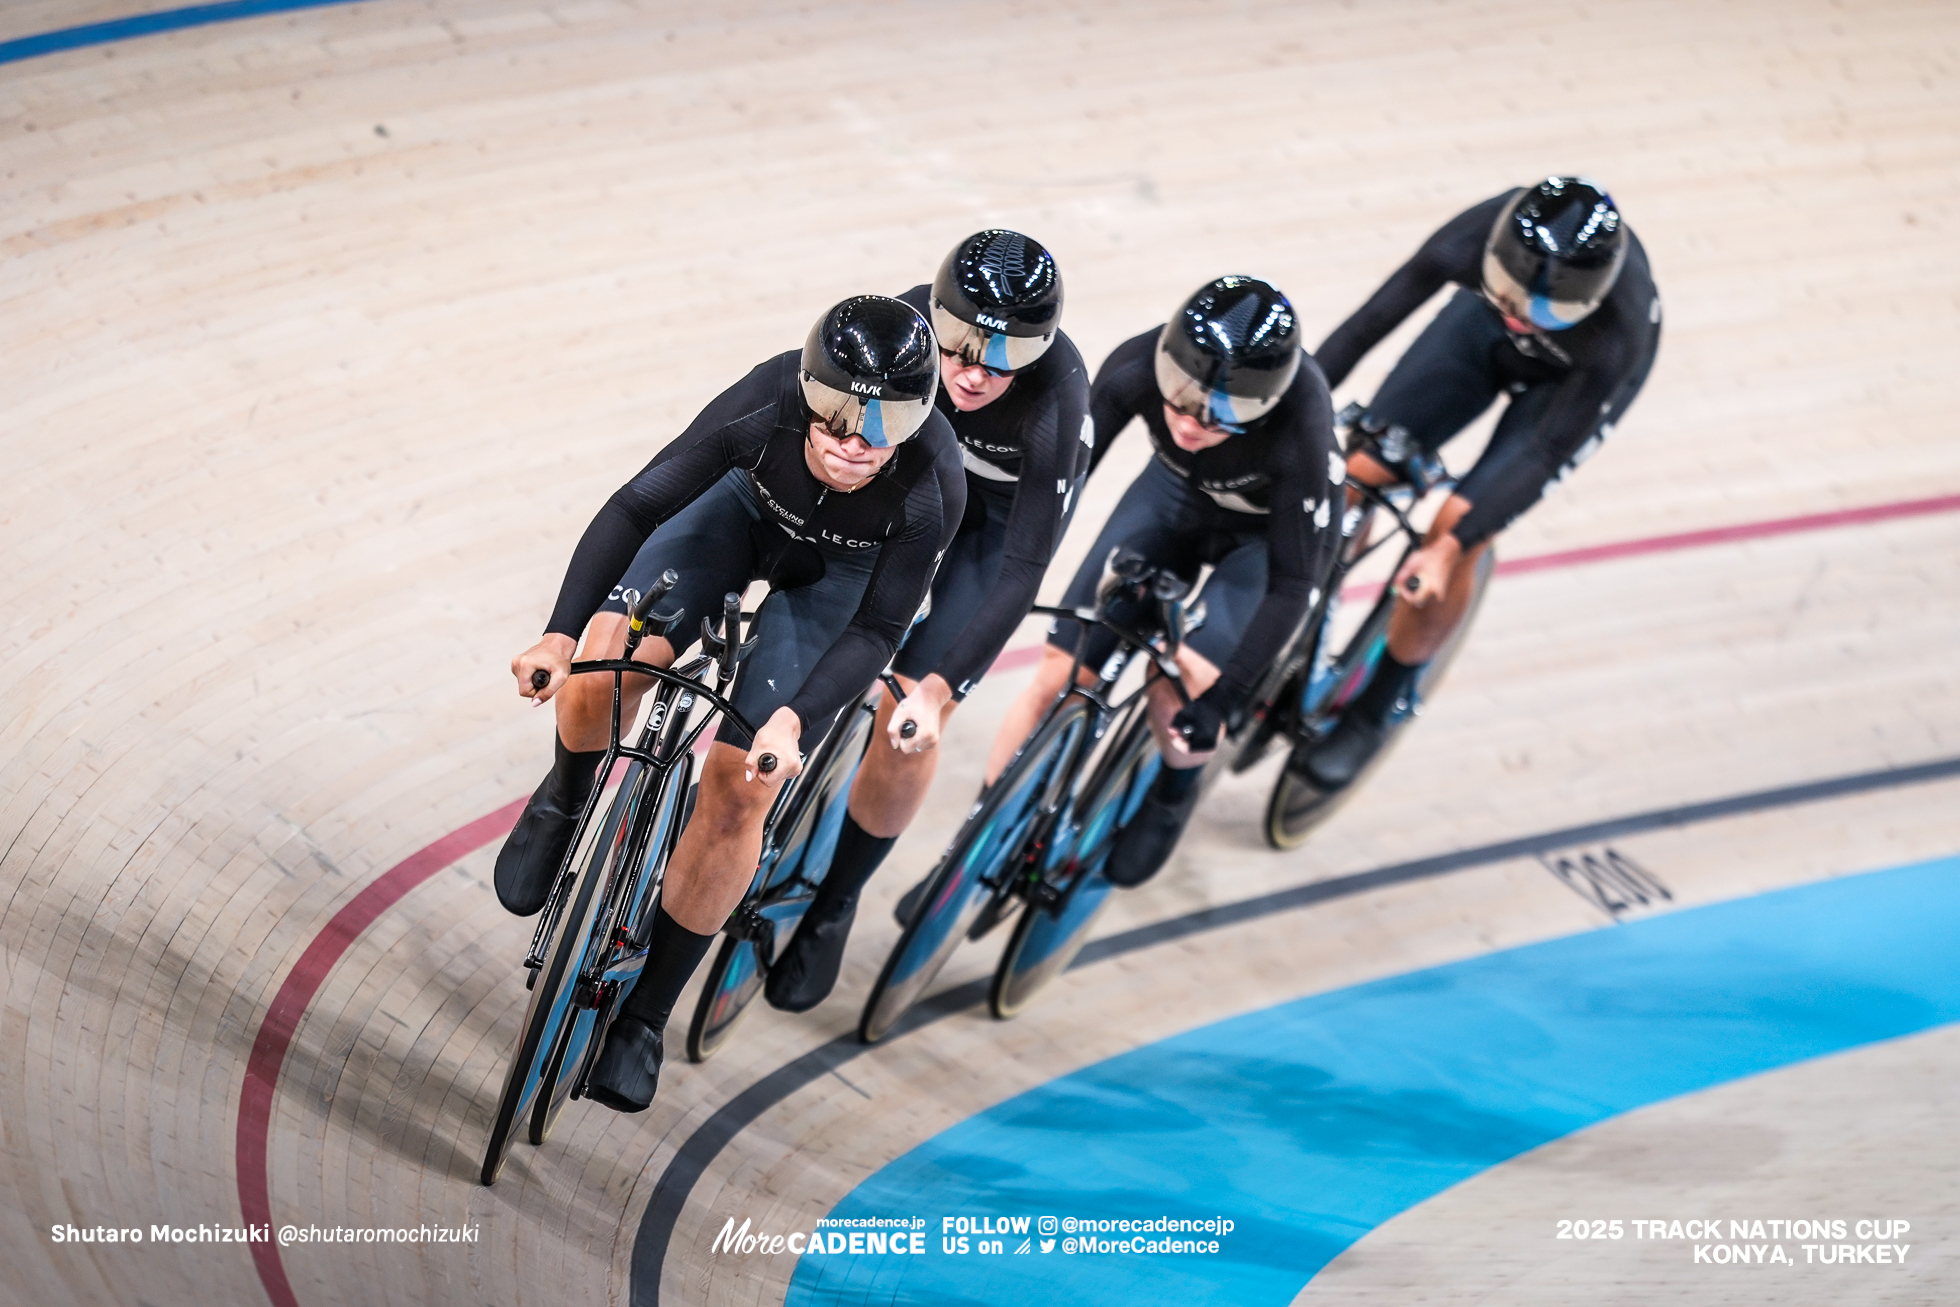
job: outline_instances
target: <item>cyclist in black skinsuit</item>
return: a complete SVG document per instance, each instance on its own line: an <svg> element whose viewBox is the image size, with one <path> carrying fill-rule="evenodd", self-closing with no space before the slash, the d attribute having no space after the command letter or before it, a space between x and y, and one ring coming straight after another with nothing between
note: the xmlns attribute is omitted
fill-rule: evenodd
<svg viewBox="0 0 1960 1307"><path fill-rule="evenodd" d="M893 670L908 692L902 704L880 703L878 724L891 747L873 743L855 779L842 831L825 878L791 941L771 968L764 995L777 1008L800 1012L818 1004L834 987L861 890L922 804L935 769L940 728L983 675L1029 610L1069 520L1092 445L1087 371L1073 343L1061 332L1062 282L1051 255L1035 241L1017 233L990 229L967 238L948 255L931 286L919 285L899 297L932 320L938 338L942 384L935 405L952 426L966 470L967 512L932 585L929 613L908 633ZM918 725L911 740L898 733L908 719Z"/></svg>
<svg viewBox="0 0 1960 1307"><path fill-rule="evenodd" d="M1504 393L1511 399L1486 449L1447 500L1418 549L1399 572L1385 656L1328 738L1294 756L1294 768L1330 791L1350 783L1380 747L1389 725L1414 710L1416 677L1461 619L1471 597L1476 560L1494 537L1597 449L1637 394L1655 358L1662 311L1644 250L1604 191L1583 179L1554 177L1482 202L1448 221L1315 353L1331 385L1338 385L1365 354L1447 283L1460 287L1395 366L1370 405L1353 420L1347 471L1357 480L1376 486L1410 478L1410 463L1432 455Z"/></svg>
<svg viewBox="0 0 1960 1307"><path fill-rule="evenodd" d="M1151 717L1165 763L1139 810L1119 835L1105 872L1116 885L1139 885L1162 867L1195 806L1200 772L1219 737L1317 601L1336 554L1340 511L1334 500L1344 470L1333 436L1329 392L1317 365L1300 351L1292 305L1267 282L1226 276L1195 293L1172 322L1118 345L1095 377L1091 406L1098 462L1132 417L1143 420L1156 456L1121 499L1062 600L1065 605L1093 607L1104 566L1115 549L1127 548L1194 581L1202 564L1215 568L1203 591L1207 618L1180 651L1189 706L1164 683L1152 688ZM1027 690L1005 716L988 773L996 776L1066 682L1077 635L1071 621L1057 628ZM1089 676L1113 647L1114 637L1099 631L1090 637L1084 671Z"/></svg>
<svg viewBox="0 0 1960 1307"><path fill-rule="evenodd" d="M498 856L494 882L501 902L520 916L540 910L590 788L609 730L611 681L597 676L566 681L578 631L586 658L620 657L625 642L625 609L668 567L682 578L661 609L681 611L670 639L651 635L635 656L667 666L698 636L702 616L719 614L722 595L766 578L772 588L757 617L758 646L743 663L731 695L736 706L759 730L745 750L725 722L703 763L696 805L667 869L645 969L614 1022L590 1080L590 1097L623 1111L643 1110L656 1088L664 1025L678 994L746 889L757 865L763 821L781 783L799 773L801 741L815 741L886 665L915 614L965 508L965 481L950 426L932 407L938 373L934 336L921 314L893 298L862 296L841 302L818 320L803 348L767 360L709 404L685 431L604 504L576 548L545 637L511 663L521 693L530 698L533 671L550 673L538 701L558 696L554 764ZM645 682L628 677L625 688L632 712ZM772 774L757 766L765 752L780 760Z"/></svg>

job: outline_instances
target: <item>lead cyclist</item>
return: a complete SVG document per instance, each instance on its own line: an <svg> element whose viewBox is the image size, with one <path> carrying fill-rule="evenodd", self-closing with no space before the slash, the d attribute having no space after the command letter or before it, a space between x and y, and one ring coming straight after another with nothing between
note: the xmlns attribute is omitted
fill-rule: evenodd
<svg viewBox="0 0 1960 1307"><path fill-rule="evenodd" d="M1037 598L1038 587L1067 527L1093 443L1087 371L1075 346L1060 329L1064 287L1054 259L1043 246L1018 232L991 229L974 234L951 250L930 286L920 285L898 297L930 317L937 335L941 383L935 405L952 427L966 471L966 512L932 585L929 612L908 634L893 669L907 696L895 706L887 695L878 708L884 744L873 742L854 781L847 814L827 872L790 942L769 972L764 996L777 1008L798 1013L818 1005L834 987L862 888L919 810L934 774L941 727L980 680ZM914 737L900 734L907 721L917 723Z"/></svg>
<svg viewBox="0 0 1960 1307"><path fill-rule="evenodd" d="M1361 358L1446 283L1460 287L1395 366L1369 405L1354 417L1347 448L1350 480L1378 486L1411 479L1411 463L1433 455L1503 394L1510 400L1483 454L1455 488L1397 575L1386 649L1366 687L1349 703L1335 729L1314 747L1296 752L1289 765L1325 791L1350 785L1379 750L1392 723L1415 711L1418 675L1459 624L1474 592L1474 569L1492 539L1601 446L1637 394L1654 362L1662 311L1644 250L1603 188L1585 179L1555 176L1480 203L1447 222L1320 346L1315 355L1331 386L1338 386Z"/></svg>
<svg viewBox="0 0 1960 1307"><path fill-rule="evenodd" d="M510 664L522 696L556 701L555 762L498 855L494 880L501 903L519 916L539 912L564 855L609 736L612 681L602 677L568 677L580 630L586 659L621 657L626 641L626 609L669 567L681 577L662 609L679 613L667 630L643 640L635 657L666 667L698 637L702 617L719 613L723 596L765 579L772 589L756 618L757 642L729 692L736 709L759 729L747 745L725 719L703 762L697 802L667 867L644 970L623 1004L589 1079L588 1096L619 1111L644 1111L656 1090L666 1022L679 993L752 880L767 814L781 784L800 772L802 744L820 739L840 710L861 697L899 645L965 508L965 485L952 430L932 405L939 371L933 332L913 307L884 296L859 296L837 304L817 321L803 347L769 359L708 404L689 426L601 508L576 548L544 637ZM630 717L646 684L627 676L623 712ZM541 670L549 681L534 692L532 675Z"/></svg>

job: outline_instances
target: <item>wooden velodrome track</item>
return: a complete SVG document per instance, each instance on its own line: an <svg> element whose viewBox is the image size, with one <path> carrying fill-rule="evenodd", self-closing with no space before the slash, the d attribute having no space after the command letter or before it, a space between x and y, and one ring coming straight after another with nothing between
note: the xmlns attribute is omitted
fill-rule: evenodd
<svg viewBox="0 0 1960 1307"><path fill-rule="evenodd" d="M0 498L0 955L4 955L0 1301L26 1304L780 1302L795 1260L710 1255L724 1219L803 1229L883 1163L992 1104L1128 1049L1266 1005L1606 925L1547 865L1612 845L1691 907L1960 852L1960 747L1960 444L1952 436L1952 357L1959 346L1960 12L1939 3L1528 3L685 6L660 0L369 0L37 52L0 44L5 493ZM529 934L491 896L488 858L549 749L503 669L540 627L571 545L596 506L711 394L846 293L911 286L968 230L1016 225L1056 249L1069 279L1068 328L1092 362L1218 272L1256 271L1287 289L1316 340L1445 217L1499 189L1557 168L1605 178L1649 249L1668 308L1660 365L1608 448L1504 540L1513 569L1413 739L1313 843L1285 857L1257 845L1266 774L1222 787L1160 882L1117 903L1100 932L1115 942L1010 1026L964 1009L846 1064L826 1053L730 1118L723 1105L846 1032L893 933L887 907L958 822L1013 671L995 675L956 720L935 799L871 891L837 996L803 1019L758 1010L716 1062L671 1068L653 1111L633 1119L576 1104L548 1148L521 1148L494 1190L473 1177L524 994L517 962ZM1954 1302L1958 1039L1950 1026L1652 1106L1536 1150L1382 1224L1314 1278L1302 1303ZM1908 1267L1804 1267L1779 1290L1689 1264L1678 1246L1553 1243L1555 1216L1696 1216L1905 1216L1919 1248ZM51 1227L257 1221L478 1227L470 1247L56 1245ZM0 43L172 8L139 0L9 0ZM1132 432L1083 503L1093 526L1145 457ZM1335 887L1211 925L1191 914L1317 883ZM1644 822L1620 818L1849 777L1863 780ZM957 957L949 984L983 975L992 945ZM1342 392L1365 397L1406 332ZM1088 544L1078 525L1051 586Z"/></svg>

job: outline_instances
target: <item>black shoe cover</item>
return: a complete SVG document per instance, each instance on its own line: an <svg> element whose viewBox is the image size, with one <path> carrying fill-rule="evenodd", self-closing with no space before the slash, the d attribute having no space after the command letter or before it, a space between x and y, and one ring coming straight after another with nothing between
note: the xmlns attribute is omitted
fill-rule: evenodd
<svg viewBox="0 0 1960 1307"><path fill-rule="evenodd" d="M1113 885L1124 888L1139 886L1153 877L1168 859L1196 807L1200 792L1195 787L1183 798L1167 802L1154 792L1147 793L1131 820L1119 831L1103 871L1104 877Z"/></svg>
<svg viewBox="0 0 1960 1307"><path fill-rule="evenodd" d="M1338 790L1352 783L1379 751L1386 737L1386 724L1365 715L1351 713L1340 721L1329 736L1298 756L1289 764L1298 773L1325 791Z"/></svg>
<svg viewBox="0 0 1960 1307"><path fill-rule="evenodd" d="M645 1111L654 1096L663 1056L663 1037L661 1032L632 1017L620 1016L610 1027L602 1050L589 1078L585 1097L619 1112L634 1113Z"/></svg>
<svg viewBox="0 0 1960 1307"><path fill-rule="evenodd" d="M918 912L932 883L933 877L929 874L904 893L894 906L893 915L898 925L902 927L909 925Z"/></svg>
<svg viewBox="0 0 1960 1307"><path fill-rule="evenodd" d="M501 849L495 863L493 882L500 903L510 912L521 917L533 915L543 907L577 822L578 810L565 812L554 803L548 791L552 781L548 778L534 794Z"/></svg>
<svg viewBox="0 0 1960 1307"><path fill-rule="evenodd" d="M769 969L764 995L771 1007L798 1014L817 1006L831 991L837 979L857 906L853 902L842 912L819 919L816 909L807 913L782 954Z"/></svg>

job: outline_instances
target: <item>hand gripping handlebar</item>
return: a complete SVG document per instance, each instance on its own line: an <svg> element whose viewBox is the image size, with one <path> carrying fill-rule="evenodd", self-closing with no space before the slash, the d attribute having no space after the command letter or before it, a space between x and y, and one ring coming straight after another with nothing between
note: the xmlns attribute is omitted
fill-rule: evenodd
<svg viewBox="0 0 1960 1307"><path fill-rule="evenodd" d="M893 697L894 705L902 701L907 697L902 685L890 671L879 673L879 679ZM911 739L917 734L918 724L913 720L907 720L901 725L900 734L902 739Z"/></svg>

